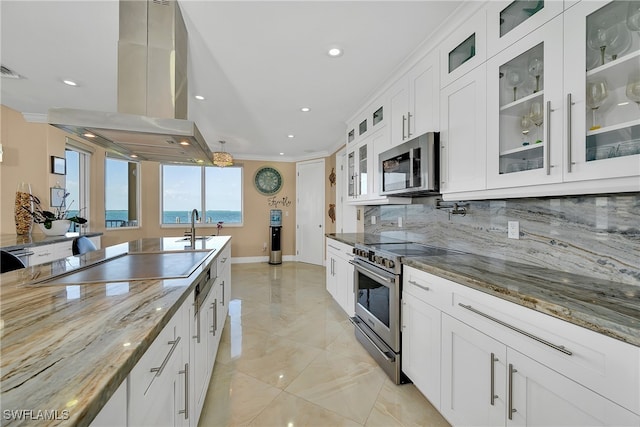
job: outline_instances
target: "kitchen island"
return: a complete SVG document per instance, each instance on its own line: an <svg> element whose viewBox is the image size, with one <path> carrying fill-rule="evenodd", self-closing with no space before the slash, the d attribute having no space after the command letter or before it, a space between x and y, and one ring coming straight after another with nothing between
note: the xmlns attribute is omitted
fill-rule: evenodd
<svg viewBox="0 0 640 427"><path fill-rule="evenodd" d="M30 422L47 410L49 419L37 419L38 424L88 425L120 385L192 291L200 276L230 242L230 237L214 237L196 242L195 250L209 252L188 277L65 285L43 284L42 280L127 254L178 252L189 250L188 243L177 237L166 238L145 238L109 247L82 255L3 274L0 278L1 382L2 424L20 424L19 414L28 414L21 421Z"/></svg>

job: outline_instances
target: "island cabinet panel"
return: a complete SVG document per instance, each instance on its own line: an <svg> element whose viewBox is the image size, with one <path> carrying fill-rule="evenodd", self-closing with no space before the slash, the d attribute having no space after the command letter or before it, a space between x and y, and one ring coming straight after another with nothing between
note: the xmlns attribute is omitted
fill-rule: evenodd
<svg viewBox="0 0 640 427"><path fill-rule="evenodd" d="M130 373L129 378L129 397L128 402L129 418L128 425L163 425L182 426L189 425L188 401L188 378L189 362L184 348L188 341L189 326L187 322L190 313L189 304L192 298L187 300L164 328Z"/></svg>
<svg viewBox="0 0 640 427"><path fill-rule="evenodd" d="M127 426L127 379L125 379L91 423L91 427L102 427Z"/></svg>

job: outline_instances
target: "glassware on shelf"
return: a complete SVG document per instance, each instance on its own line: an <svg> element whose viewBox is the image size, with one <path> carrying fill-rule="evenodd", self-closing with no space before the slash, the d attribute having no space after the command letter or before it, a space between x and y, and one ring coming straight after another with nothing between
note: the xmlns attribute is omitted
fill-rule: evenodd
<svg viewBox="0 0 640 427"><path fill-rule="evenodd" d="M533 126L533 122L532 121L528 115L523 115L520 121L520 128L522 135L522 145L525 146L531 144L528 140L528 135L532 126Z"/></svg>
<svg viewBox="0 0 640 427"><path fill-rule="evenodd" d="M608 95L608 91L606 81L602 80L595 80L597 81L588 82L586 90L586 97L587 105L592 111L592 126L589 130L595 130L600 128L601 126L597 124L596 115L596 110L602 106Z"/></svg>
<svg viewBox="0 0 640 427"><path fill-rule="evenodd" d="M536 83L535 89L533 93L537 93L540 89L540 78L542 74L543 70L543 62L542 58L534 57L529 61L528 66L528 71L531 76L535 77Z"/></svg>
<svg viewBox="0 0 640 427"><path fill-rule="evenodd" d="M640 108L640 75L636 75L638 76L633 76L629 78L626 88L626 94L627 98L634 102L638 105L638 108Z"/></svg>
<svg viewBox="0 0 640 427"><path fill-rule="evenodd" d="M632 31L640 31L640 1L629 1L627 12L626 24L628 29Z"/></svg>
<svg viewBox="0 0 640 427"><path fill-rule="evenodd" d="M622 26L610 21L608 16L604 16L590 28L587 37L589 47L600 52L601 58L601 65L605 65L605 52L614 59L619 55L624 48L626 42L626 36L629 36L627 28L622 31Z"/></svg>
<svg viewBox="0 0 640 427"><path fill-rule="evenodd" d="M517 101L517 88L522 85L525 81L525 76L523 70L515 67L510 67L506 72L506 82L509 87L513 87L513 101Z"/></svg>
<svg viewBox="0 0 640 427"><path fill-rule="evenodd" d="M532 122L536 127L536 139L535 143L543 142L538 138L539 130L540 126L543 124L544 112L542 104L539 102L533 102L530 107L529 117Z"/></svg>
<svg viewBox="0 0 640 427"><path fill-rule="evenodd" d="M611 60L615 60L622 54L627 52L631 47L632 41L631 37L631 33L628 29L625 24L621 22L622 23L615 24L616 29L615 31L618 35L615 39L611 40L609 45L607 47L607 56L611 58Z"/></svg>

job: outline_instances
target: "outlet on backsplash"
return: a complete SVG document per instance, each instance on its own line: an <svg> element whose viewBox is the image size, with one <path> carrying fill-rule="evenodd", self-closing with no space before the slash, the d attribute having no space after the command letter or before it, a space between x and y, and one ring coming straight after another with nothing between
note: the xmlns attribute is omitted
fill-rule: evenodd
<svg viewBox="0 0 640 427"><path fill-rule="evenodd" d="M375 225L376 223L376 217L377 216L373 215L371 217L371 225Z"/></svg>
<svg viewBox="0 0 640 427"><path fill-rule="evenodd" d="M508 238L513 239L519 239L519 222L517 221L508 221Z"/></svg>
<svg viewBox="0 0 640 427"><path fill-rule="evenodd" d="M398 217L398 227L401 228L402 228L403 224L403 219L402 217Z"/></svg>

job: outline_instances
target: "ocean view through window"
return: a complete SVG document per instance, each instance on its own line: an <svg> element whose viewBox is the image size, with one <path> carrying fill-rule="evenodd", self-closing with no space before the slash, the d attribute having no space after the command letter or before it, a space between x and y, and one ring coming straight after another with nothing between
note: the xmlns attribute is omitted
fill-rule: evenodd
<svg viewBox="0 0 640 427"><path fill-rule="evenodd" d="M105 228L134 227L138 226L138 214L139 208L138 185L139 167L138 163L119 159L107 158L105 161Z"/></svg>
<svg viewBox="0 0 640 427"><path fill-rule="evenodd" d="M220 222L226 225L241 225L243 220L242 203L242 166L235 166L222 168L216 167L169 165L162 165L162 212L161 218L162 224L179 224L190 223L192 209L197 209L201 217L200 223L215 225Z"/></svg>

